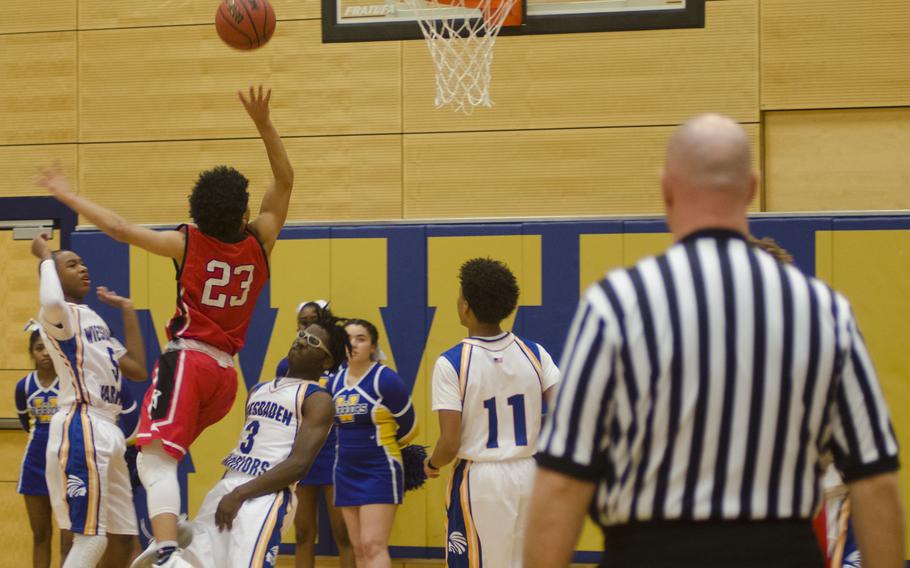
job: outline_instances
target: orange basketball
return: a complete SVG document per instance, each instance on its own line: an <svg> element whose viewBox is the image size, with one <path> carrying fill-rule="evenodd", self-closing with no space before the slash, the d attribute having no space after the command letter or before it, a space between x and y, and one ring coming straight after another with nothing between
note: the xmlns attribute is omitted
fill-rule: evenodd
<svg viewBox="0 0 910 568"><path fill-rule="evenodd" d="M227 44L235 49L246 50L256 49L268 42L274 32L276 23L276 16L274 10L267 0L224 0L219 4L216 14L216 29L220 38Z"/></svg>

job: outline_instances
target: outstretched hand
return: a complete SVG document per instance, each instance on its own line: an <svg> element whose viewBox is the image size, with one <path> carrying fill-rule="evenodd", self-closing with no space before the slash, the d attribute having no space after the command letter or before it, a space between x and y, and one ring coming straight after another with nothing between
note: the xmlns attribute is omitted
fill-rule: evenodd
<svg viewBox="0 0 910 568"><path fill-rule="evenodd" d="M132 303L130 299L119 295L114 291L102 286L98 286L96 291L98 299L104 303L121 309L127 309L132 308Z"/></svg>
<svg viewBox="0 0 910 568"><path fill-rule="evenodd" d="M52 257L50 245L48 241L49 237L47 234L43 233L38 235L32 240L31 251L34 256L42 260L48 259Z"/></svg>
<svg viewBox="0 0 910 568"><path fill-rule="evenodd" d="M243 91L238 91L238 97L249 115L258 127L269 123L269 103L271 95L271 89L264 90L262 85L259 85L257 90L253 87L249 87L249 98L244 97Z"/></svg>
<svg viewBox="0 0 910 568"><path fill-rule="evenodd" d="M39 173L33 177L32 181L35 186L46 188L54 197L59 198L64 195L73 193L73 190L68 180L62 173L58 163L52 165L39 168Z"/></svg>

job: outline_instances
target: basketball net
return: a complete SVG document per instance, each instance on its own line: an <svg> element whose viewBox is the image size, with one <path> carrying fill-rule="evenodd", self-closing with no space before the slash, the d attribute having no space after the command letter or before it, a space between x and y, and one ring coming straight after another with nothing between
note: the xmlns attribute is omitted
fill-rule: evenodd
<svg viewBox="0 0 910 568"><path fill-rule="evenodd" d="M451 106L455 111L470 115L477 106L493 107L489 92L494 43L503 25L515 5L517 0L440 0L445 4L427 0L405 0L418 20L436 69L436 108ZM470 10L476 17L465 17ZM510 21L516 16L511 14Z"/></svg>

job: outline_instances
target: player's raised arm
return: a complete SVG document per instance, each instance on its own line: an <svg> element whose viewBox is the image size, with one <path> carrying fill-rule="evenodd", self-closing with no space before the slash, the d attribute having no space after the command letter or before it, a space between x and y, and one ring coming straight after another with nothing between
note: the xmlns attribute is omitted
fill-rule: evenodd
<svg viewBox="0 0 910 568"><path fill-rule="evenodd" d="M145 350L137 315L130 299L119 295L103 286L98 286L97 293L99 300L120 310L123 318L125 348L126 352L121 355L118 360L123 375L130 380L142 382L148 379Z"/></svg>
<svg viewBox="0 0 910 568"><path fill-rule="evenodd" d="M158 255L174 259L178 264L182 263L185 245L185 235L177 231L157 231L133 224L120 215L75 193L67 179L56 166L41 168L39 174L33 178L34 184L47 190L59 201L86 219L91 223L116 240L137 246Z"/></svg>
<svg viewBox="0 0 910 568"><path fill-rule="evenodd" d="M256 91L252 86L249 90L249 98L244 97L243 92L238 92L238 97L255 125L264 143L274 178L274 182L263 197L259 214L249 225L251 229L261 241L266 252L270 253L286 220L294 178L294 173L287 154L285 146L270 119L269 103L272 89L264 90L261 84Z"/></svg>

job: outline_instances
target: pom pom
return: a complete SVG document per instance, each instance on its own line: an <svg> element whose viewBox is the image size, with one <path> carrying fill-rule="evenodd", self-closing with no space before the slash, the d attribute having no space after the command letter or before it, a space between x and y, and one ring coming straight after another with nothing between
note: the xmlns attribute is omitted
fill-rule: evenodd
<svg viewBox="0 0 910 568"><path fill-rule="evenodd" d="M422 487L426 481L427 477L424 468L424 462L427 457L426 447L420 445L412 444L401 449L404 474L404 488L406 492Z"/></svg>

